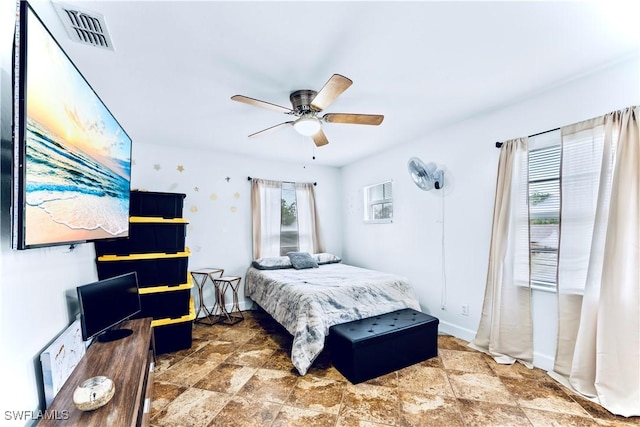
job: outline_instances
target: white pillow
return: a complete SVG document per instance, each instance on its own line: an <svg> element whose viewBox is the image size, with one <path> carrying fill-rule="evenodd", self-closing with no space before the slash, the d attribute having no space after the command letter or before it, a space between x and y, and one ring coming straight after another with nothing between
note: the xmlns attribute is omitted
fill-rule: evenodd
<svg viewBox="0 0 640 427"><path fill-rule="evenodd" d="M313 255L318 265L328 264L335 263L339 263L343 260L342 259L330 253L318 253Z"/></svg>
<svg viewBox="0 0 640 427"><path fill-rule="evenodd" d="M252 264L253 267L259 269L264 270L285 269L293 267L291 262L288 256L280 256L278 257L264 257L253 261Z"/></svg>

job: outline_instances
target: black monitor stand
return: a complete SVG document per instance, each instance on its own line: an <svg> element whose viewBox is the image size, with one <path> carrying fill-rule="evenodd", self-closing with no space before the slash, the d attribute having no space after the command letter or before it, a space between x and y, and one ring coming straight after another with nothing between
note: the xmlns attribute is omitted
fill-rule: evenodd
<svg viewBox="0 0 640 427"><path fill-rule="evenodd" d="M118 340L129 336L134 332L130 329L128 329L110 329L105 332L97 337L98 342L109 342Z"/></svg>

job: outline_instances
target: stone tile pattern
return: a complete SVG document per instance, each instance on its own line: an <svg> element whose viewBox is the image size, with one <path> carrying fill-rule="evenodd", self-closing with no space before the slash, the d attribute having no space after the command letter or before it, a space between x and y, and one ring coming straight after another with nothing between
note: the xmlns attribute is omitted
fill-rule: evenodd
<svg viewBox="0 0 640 427"><path fill-rule="evenodd" d="M498 365L490 357L470 349L465 341L441 334L438 339L438 357L357 385L351 385L331 364L327 349L322 353L305 376L300 376L290 362L291 336L262 310L245 312L245 320L235 325L194 325L192 348L159 356L156 368L151 416L151 426L234 427L303 427L458 426L640 426L640 417L628 418L614 416L602 408L560 386L540 369L530 370L519 364L510 366Z"/></svg>

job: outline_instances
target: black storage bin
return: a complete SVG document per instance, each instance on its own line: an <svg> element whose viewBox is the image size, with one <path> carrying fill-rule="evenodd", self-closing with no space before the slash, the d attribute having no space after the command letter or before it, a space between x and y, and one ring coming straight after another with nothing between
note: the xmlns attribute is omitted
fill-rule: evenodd
<svg viewBox="0 0 640 427"><path fill-rule="evenodd" d="M165 285L180 285L188 282L188 252L178 252L180 253L167 255L153 254L150 256L146 254L123 256L102 256L98 257L97 268L98 276L100 280L135 271L137 272L139 287L151 287Z"/></svg>
<svg viewBox="0 0 640 427"><path fill-rule="evenodd" d="M121 255L151 253L175 253L185 251L186 230L187 220L175 219L165 220L159 219L155 221L142 217L130 217L130 224L129 237L111 240L103 240L95 242L96 256L109 255Z"/></svg>
<svg viewBox="0 0 640 427"><path fill-rule="evenodd" d="M130 216L162 217L163 218L178 218L182 217L184 199L187 194L173 193L153 192L134 190L130 192Z"/></svg>
<svg viewBox="0 0 640 427"><path fill-rule="evenodd" d="M193 321L185 321L177 323L154 327L156 350L157 355L181 350L190 348L192 344L192 331Z"/></svg>
<svg viewBox="0 0 640 427"><path fill-rule="evenodd" d="M189 302L191 295L191 289L193 285L190 283L177 286L165 286L149 288L140 288L141 312L134 317L138 318L151 317L155 319L161 319L166 318L175 319L189 314Z"/></svg>
<svg viewBox="0 0 640 427"><path fill-rule="evenodd" d="M192 337L193 321L195 318L195 310L192 298L189 303L189 314L177 319L158 319L152 321L155 341L156 354L161 354L190 348L192 344Z"/></svg>
<svg viewBox="0 0 640 427"><path fill-rule="evenodd" d="M337 325L330 327L328 341L332 363L348 380L355 384L383 375L433 357L437 356L437 339L439 319L412 309L402 309L394 312Z"/></svg>

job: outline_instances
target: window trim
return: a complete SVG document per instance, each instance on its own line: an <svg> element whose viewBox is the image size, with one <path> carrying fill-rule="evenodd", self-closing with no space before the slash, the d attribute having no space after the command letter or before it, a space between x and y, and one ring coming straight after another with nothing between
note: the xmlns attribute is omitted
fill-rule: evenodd
<svg viewBox="0 0 640 427"><path fill-rule="evenodd" d="M364 186L363 191L364 195L363 200L364 211L363 220L364 224L386 224L393 223L393 179L389 179L373 184ZM369 197L370 189L379 186L384 187L385 184L391 184L391 198L385 198L372 202ZM387 203L391 204L391 218L372 219L372 205L385 204Z"/></svg>

